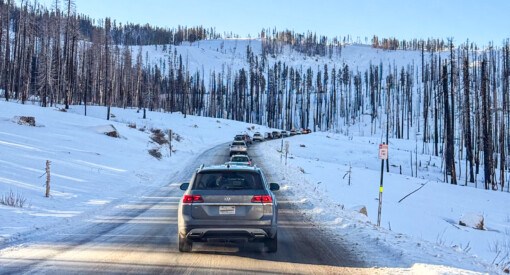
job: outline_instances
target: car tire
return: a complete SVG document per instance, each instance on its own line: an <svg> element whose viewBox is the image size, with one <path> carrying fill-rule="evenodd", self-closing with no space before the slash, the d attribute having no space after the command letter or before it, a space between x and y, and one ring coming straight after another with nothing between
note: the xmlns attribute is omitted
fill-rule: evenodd
<svg viewBox="0 0 510 275"><path fill-rule="evenodd" d="M191 252L192 248L192 241L189 241L187 238L183 237L182 238L180 234L178 236L179 251L182 252Z"/></svg>
<svg viewBox="0 0 510 275"><path fill-rule="evenodd" d="M275 234L274 238L270 238L266 240L265 240L264 244L266 248L268 253L273 253L277 252L277 243L278 243L277 239L277 234Z"/></svg>

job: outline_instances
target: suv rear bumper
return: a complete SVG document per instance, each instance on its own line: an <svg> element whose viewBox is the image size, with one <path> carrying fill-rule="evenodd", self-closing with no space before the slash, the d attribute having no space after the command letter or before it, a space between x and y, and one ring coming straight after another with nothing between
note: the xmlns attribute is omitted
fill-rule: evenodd
<svg viewBox="0 0 510 275"><path fill-rule="evenodd" d="M186 234L186 238L190 240L197 241L218 241L222 240L237 241L253 241L264 240L271 237L271 230L267 230L255 228L196 228L191 230Z"/></svg>
<svg viewBox="0 0 510 275"><path fill-rule="evenodd" d="M277 228L276 225L272 225L246 226L240 225L226 226L211 226L197 225L193 226L179 227L179 234L189 240L202 242L219 240L242 241L253 241L264 240L270 238L274 238L277 232Z"/></svg>

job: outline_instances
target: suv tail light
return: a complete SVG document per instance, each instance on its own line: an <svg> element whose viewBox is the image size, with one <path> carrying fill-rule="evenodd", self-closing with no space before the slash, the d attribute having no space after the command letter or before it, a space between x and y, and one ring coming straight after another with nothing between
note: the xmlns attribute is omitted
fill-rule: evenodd
<svg viewBox="0 0 510 275"><path fill-rule="evenodd" d="M204 201L201 195L184 195L183 198L183 203L200 203L204 202Z"/></svg>
<svg viewBox="0 0 510 275"><path fill-rule="evenodd" d="M251 202L254 203L272 203L272 197L269 195L254 195L252 198Z"/></svg>

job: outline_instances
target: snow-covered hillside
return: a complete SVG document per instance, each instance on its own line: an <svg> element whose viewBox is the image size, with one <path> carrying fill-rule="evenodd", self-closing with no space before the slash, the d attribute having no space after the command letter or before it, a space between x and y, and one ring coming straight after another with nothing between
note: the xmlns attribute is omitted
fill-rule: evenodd
<svg viewBox="0 0 510 275"><path fill-rule="evenodd" d="M376 228L378 184L377 138L320 133L289 138L291 156L286 167L279 157L280 141L269 141L257 146L264 160L263 166L271 173L280 176L283 192L302 201L304 218L329 231L336 233L338 241L351 244L365 256L367 262L380 267L379 271L385 272L384 267L413 267L402 271L440 273L498 272L501 268L489 264L506 264L504 257L508 251L508 235L509 227L507 194L454 186L431 181L422 189L399 203L400 199L427 181L400 174L394 166L385 177L385 191L383 201L383 220L381 228ZM0 191L4 196L10 190L27 200L23 208L0 205L0 235L3 243L22 237L29 232L40 231L58 224L79 224L84 219L141 195L148 190L168 184L167 180L199 153L213 146L230 141L233 135L252 127L254 131L268 131L265 127L231 121L174 114L149 112L145 121L135 109L113 109L114 121L106 121L106 108L92 107L87 117L81 115L83 107L73 106L69 112L1 101L0 106L0 148L1 152ZM172 142L174 151L170 157L167 145L160 146L151 141L151 129L171 129L181 138ZM458 216L472 211L484 214L486 230L481 231L457 225ZM407 152L396 150L406 144L398 140L391 140L392 163L397 164L407 158ZM51 161L52 188L50 198L44 198L44 169L46 159ZM35 116L36 127L17 125L14 116ZM120 138L107 137L99 130L111 124L119 131ZM350 209L361 204L367 206L368 218L356 213ZM158 148L163 156L159 161L148 154L148 150ZM351 163L351 186L344 176ZM388 269L385 273L393 273L396 269Z"/></svg>
<svg viewBox="0 0 510 275"><path fill-rule="evenodd" d="M150 64L156 64L161 68L168 68L168 61L181 56L184 64L190 72L203 72L206 80L210 72L226 72L229 68L233 71L243 68L248 71L249 67L247 59L247 46L251 49L255 56L262 56L262 43L260 39L227 39L225 40L208 40L191 43L186 42L178 46L141 46L142 58L149 58ZM293 67L306 69L310 68L315 71L323 69L326 64L330 69L334 67L340 68L346 65L351 69L363 72L371 65L382 65L385 70L389 65L399 68L414 64L421 64L421 52L413 51L387 51L379 49L375 49L368 45L349 44L342 47L341 54L334 54L331 58L316 56L312 57L293 51L289 47L285 47L282 54L268 58L269 66L279 61ZM141 48L132 47L133 59Z"/></svg>

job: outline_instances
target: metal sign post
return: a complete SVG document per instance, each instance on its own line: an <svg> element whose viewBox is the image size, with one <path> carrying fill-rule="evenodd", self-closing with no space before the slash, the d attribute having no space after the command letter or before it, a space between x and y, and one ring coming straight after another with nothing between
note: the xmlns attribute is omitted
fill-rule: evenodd
<svg viewBox="0 0 510 275"><path fill-rule="evenodd" d="M384 160L385 161L388 157L388 145L384 143L383 143L379 145L379 159L381 159L381 175L380 179L379 196L378 218L377 222L377 226L380 226L381 219L382 205L383 184Z"/></svg>

